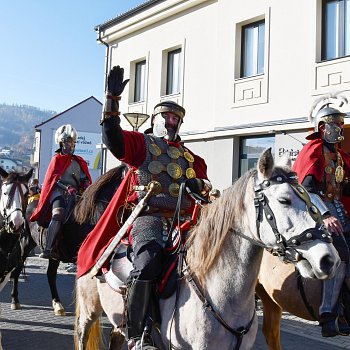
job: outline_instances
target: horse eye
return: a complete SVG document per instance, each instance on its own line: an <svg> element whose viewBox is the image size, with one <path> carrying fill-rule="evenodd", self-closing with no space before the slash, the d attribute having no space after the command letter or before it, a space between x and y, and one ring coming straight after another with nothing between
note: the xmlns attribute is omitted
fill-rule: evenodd
<svg viewBox="0 0 350 350"><path fill-rule="evenodd" d="M291 200L288 198L281 198L277 200L279 201L279 202L284 205L291 205Z"/></svg>

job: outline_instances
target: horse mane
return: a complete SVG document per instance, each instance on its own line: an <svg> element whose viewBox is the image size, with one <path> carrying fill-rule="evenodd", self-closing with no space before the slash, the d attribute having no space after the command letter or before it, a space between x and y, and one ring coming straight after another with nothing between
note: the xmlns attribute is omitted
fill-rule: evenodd
<svg viewBox="0 0 350 350"><path fill-rule="evenodd" d="M2 181L9 183L18 182L25 183L29 182L25 179L24 175L26 174L23 172L18 172L13 170L9 172L7 177ZM1 180L0 182L1 184Z"/></svg>
<svg viewBox="0 0 350 350"><path fill-rule="evenodd" d="M88 222L96 224L101 215L101 212L105 209L109 202L105 200L99 198L102 190L107 184L114 183L119 179L120 179L125 168L125 166L123 165L111 169L107 172L99 177L93 184L88 187L76 205L74 211L74 218L77 223L81 225Z"/></svg>
<svg viewBox="0 0 350 350"><path fill-rule="evenodd" d="M204 284L204 277L213 266L222 249L227 236L231 229L235 229L235 222L239 221L242 217L245 210L244 201L247 191L247 186L249 182L257 173L256 169L249 171L234 182L234 184L223 192L222 196L201 210L200 217L197 225L193 228L187 241L189 250L188 251L187 259L190 269L196 276L201 284Z"/></svg>

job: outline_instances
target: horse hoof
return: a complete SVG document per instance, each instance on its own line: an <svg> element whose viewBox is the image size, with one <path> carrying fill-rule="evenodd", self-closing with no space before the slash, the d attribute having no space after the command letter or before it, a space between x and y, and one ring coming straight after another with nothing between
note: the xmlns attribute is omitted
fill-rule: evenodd
<svg viewBox="0 0 350 350"><path fill-rule="evenodd" d="M17 310L21 309L21 304L19 303L11 303L11 310Z"/></svg>
<svg viewBox="0 0 350 350"><path fill-rule="evenodd" d="M53 301L52 304L54 310L54 314L57 316L65 316L66 314L65 310L63 306L60 302Z"/></svg>

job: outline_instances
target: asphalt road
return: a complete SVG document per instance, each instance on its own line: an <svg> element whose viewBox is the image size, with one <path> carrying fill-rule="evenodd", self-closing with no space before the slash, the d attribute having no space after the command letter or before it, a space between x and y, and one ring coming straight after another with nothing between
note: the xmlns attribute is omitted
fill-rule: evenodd
<svg viewBox="0 0 350 350"><path fill-rule="evenodd" d="M19 293L22 309L14 311L10 309L10 290L13 282L9 282L1 294L0 299L2 310L0 321L0 327L2 334L2 344L4 350L60 350L73 349L74 317L74 302L73 293L75 278L75 273L69 273L65 270L66 264L61 264L59 268L58 283L61 300L65 307L67 313L66 317L54 316L51 305L50 292L46 277L46 261L32 256L28 261L26 269L27 277L20 280ZM283 318L282 325L282 346L284 350L301 350L310 349L327 350L350 349L350 337L321 338L320 329L315 322L304 321L286 313ZM254 350L264 350L268 349L259 326L259 330ZM107 318L102 318L102 324L106 337L110 328ZM262 312L258 311L260 324Z"/></svg>

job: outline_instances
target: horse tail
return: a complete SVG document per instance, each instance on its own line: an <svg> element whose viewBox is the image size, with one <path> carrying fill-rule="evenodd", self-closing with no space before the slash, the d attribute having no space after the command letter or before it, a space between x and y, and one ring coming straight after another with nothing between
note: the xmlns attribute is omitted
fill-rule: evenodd
<svg viewBox="0 0 350 350"><path fill-rule="evenodd" d="M87 350L99 350L104 348L104 344L103 337L99 320L99 317L91 324L88 336L86 345L84 349ZM74 347L76 350L80 350L81 348L79 345L83 339L79 339L83 337L81 330L79 329L80 307L79 298L77 290L77 282L75 288L75 312L74 335Z"/></svg>

